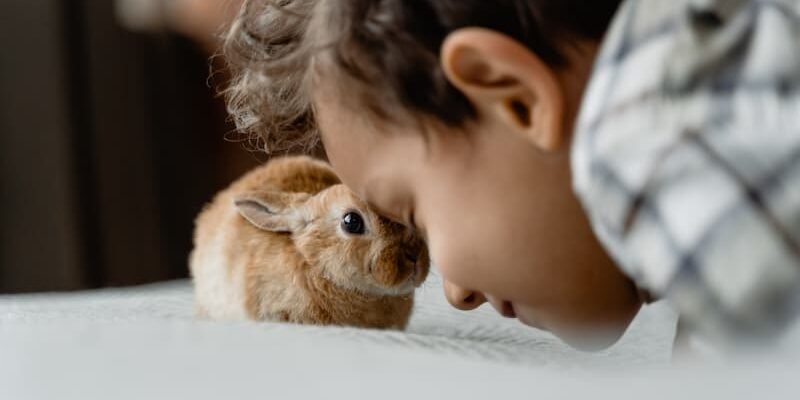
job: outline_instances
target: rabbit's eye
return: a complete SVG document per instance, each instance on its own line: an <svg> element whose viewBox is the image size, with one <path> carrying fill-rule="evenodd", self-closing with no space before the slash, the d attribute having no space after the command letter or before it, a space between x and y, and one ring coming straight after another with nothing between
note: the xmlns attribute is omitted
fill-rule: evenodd
<svg viewBox="0 0 800 400"><path fill-rule="evenodd" d="M361 235L365 233L365 226L363 218L361 215L355 212L347 212L342 219L342 229L346 232L350 234L357 235Z"/></svg>

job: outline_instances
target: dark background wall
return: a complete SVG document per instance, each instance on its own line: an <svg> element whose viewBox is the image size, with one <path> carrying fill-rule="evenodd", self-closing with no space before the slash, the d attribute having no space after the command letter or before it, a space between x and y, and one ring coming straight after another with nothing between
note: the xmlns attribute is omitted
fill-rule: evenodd
<svg viewBox="0 0 800 400"><path fill-rule="evenodd" d="M117 25L111 0L3 0L0 4L0 293L27 291L60 290L135 284L187 276L186 258L191 246L192 219L212 194L258 161L257 156L223 139L233 129L226 122L223 103L209 86L209 56L189 41L166 33L137 35ZM222 75L210 85L221 84Z"/></svg>

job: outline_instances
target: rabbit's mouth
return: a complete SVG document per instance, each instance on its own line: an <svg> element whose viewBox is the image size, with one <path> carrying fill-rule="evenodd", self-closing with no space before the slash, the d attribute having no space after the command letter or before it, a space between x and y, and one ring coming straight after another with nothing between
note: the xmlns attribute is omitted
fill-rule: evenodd
<svg viewBox="0 0 800 400"><path fill-rule="evenodd" d="M408 279L412 283L415 288L420 286L424 281L427 277L430 267L430 261L428 255L427 248L423 246L413 261L412 272Z"/></svg>
<svg viewBox="0 0 800 400"><path fill-rule="evenodd" d="M411 293L424 282L427 277L429 271L430 263L426 250L424 248L413 258L407 257L399 263L398 269L401 275L395 287L399 294L407 294Z"/></svg>
<svg viewBox="0 0 800 400"><path fill-rule="evenodd" d="M402 249L388 249L370 264L369 273L372 289L376 294L392 296L402 296L411 294L415 289L421 285L428 275L430 262L427 251L424 246L413 251Z"/></svg>

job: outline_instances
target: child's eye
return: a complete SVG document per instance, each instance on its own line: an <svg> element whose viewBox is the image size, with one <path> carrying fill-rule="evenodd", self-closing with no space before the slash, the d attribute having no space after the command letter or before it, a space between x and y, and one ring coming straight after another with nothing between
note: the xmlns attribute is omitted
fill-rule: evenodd
<svg viewBox="0 0 800 400"><path fill-rule="evenodd" d="M362 216L356 212L348 212L343 216L341 225L343 230L348 233L354 235L363 235L365 232L365 226L364 221Z"/></svg>

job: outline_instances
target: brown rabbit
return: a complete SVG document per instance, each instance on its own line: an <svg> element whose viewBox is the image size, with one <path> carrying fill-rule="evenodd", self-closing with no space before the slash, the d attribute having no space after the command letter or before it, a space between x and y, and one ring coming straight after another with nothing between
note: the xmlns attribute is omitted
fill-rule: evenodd
<svg viewBox="0 0 800 400"><path fill-rule="evenodd" d="M378 216L345 187L327 164L307 157L287 157L273 160L247 174L217 195L196 220L194 249L190 257L190 269L193 277L198 315L217 319L246 319L282 321L309 324L329 324L376 328L404 328L410 316L414 290L427 276L429 266L428 253L423 241L403 226Z"/></svg>

